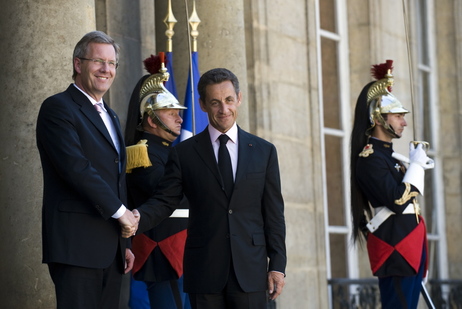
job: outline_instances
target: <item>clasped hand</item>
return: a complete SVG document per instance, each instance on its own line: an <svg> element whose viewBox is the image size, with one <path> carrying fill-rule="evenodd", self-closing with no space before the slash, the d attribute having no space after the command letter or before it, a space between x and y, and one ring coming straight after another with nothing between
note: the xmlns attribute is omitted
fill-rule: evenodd
<svg viewBox="0 0 462 309"><path fill-rule="evenodd" d="M138 228L139 220L140 220L140 216L139 212L135 209L133 212L127 209L125 212L118 220L121 227L121 231L122 237L127 238L128 238L135 235Z"/></svg>
<svg viewBox="0 0 462 309"><path fill-rule="evenodd" d="M423 167L425 170L434 168L434 161L430 158L427 155L424 149L423 150L423 145L419 143L416 147L413 143L409 143L409 158L411 163L416 163Z"/></svg>

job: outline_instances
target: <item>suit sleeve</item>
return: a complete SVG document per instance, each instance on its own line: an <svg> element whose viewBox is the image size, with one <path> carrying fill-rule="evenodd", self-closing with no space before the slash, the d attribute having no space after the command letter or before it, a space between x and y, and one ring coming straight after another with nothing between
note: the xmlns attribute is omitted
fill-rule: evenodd
<svg viewBox="0 0 462 309"><path fill-rule="evenodd" d="M265 233L269 263L269 271L278 271L284 273L287 261L285 241L286 231L284 213L284 204L281 189L280 175L276 148L272 145L268 163L263 196L262 203L263 214L265 222Z"/></svg>
<svg viewBox="0 0 462 309"><path fill-rule="evenodd" d="M137 209L141 215L139 226L137 233L140 233L148 230L156 226L163 220L170 216L176 208L178 208L183 197L182 183L181 170L177 153L175 146L170 153L165 169L165 173L161 179L154 195L147 201Z"/></svg>

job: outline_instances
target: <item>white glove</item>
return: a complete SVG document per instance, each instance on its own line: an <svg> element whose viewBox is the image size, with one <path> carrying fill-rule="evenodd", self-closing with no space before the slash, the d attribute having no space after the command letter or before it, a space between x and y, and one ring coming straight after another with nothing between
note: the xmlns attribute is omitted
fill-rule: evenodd
<svg viewBox="0 0 462 309"><path fill-rule="evenodd" d="M409 159L410 163L405 175L403 179L403 182L409 183L418 189L422 196L424 192L424 179L425 169L433 168L434 164L433 160L428 157L423 149L422 144L418 144L416 148L413 143L410 143Z"/></svg>
<svg viewBox="0 0 462 309"><path fill-rule="evenodd" d="M425 170L434 168L434 161L428 157L423 148L423 145L419 143L416 148L413 142L412 144L412 141L409 145L409 155L410 163L416 163L423 167Z"/></svg>

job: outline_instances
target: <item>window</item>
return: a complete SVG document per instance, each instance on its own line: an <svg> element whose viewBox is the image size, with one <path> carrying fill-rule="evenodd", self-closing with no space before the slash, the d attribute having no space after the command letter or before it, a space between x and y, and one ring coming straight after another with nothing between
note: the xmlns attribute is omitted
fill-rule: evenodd
<svg viewBox="0 0 462 309"><path fill-rule="evenodd" d="M447 258L447 249L445 227L445 208L443 196L443 188L442 167L439 158L439 145L437 136L439 127L438 122L439 118L437 104L437 76L434 37L433 0L414 1L415 22L417 53L416 96L414 100L414 112L416 138L430 143L429 156L435 159L435 168L425 173L425 195L420 201L420 205L427 224L427 232L429 243L429 279L448 279Z"/></svg>
<svg viewBox="0 0 462 309"><path fill-rule="evenodd" d="M323 170L324 170L323 181L326 221L327 275L328 279L335 278L357 278L359 271L356 250L351 250L349 245L351 226L350 222L349 197L349 141L351 129L351 122L349 72L346 4L346 0L323 0L317 2L318 8L318 27L319 65L318 70L322 91L320 91L320 106L322 134Z"/></svg>

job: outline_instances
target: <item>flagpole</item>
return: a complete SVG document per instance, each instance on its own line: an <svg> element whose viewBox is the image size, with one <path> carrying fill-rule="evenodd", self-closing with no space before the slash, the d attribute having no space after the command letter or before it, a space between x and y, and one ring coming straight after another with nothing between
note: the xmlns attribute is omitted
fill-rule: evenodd
<svg viewBox="0 0 462 309"><path fill-rule="evenodd" d="M171 0L168 0L168 6L167 13L163 21L167 29L166 28L165 34L167 38L165 55L166 59L166 63L165 64L170 76L169 80L165 82L164 86L165 86L167 90L171 92L175 97L178 97L174 76L173 63L173 41L172 39L175 33L173 29L177 21L173 14Z"/></svg>
<svg viewBox="0 0 462 309"><path fill-rule="evenodd" d="M201 21L198 16L196 9L195 2L195 0L193 0L193 11L188 21L191 27L190 37L191 36L192 38L192 52L197 52L197 38L199 34L198 30L197 29Z"/></svg>
<svg viewBox="0 0 462 309"><path fill-rule="evenodd" d="M190 75L191 97L192 101L192 133L193 137L196 133L196 121L195 117L196 113L195 108L195 99L194 92L195 94L194 83L193 63L192 58L192 52L197 52L197 37L199 33L197 29L201 21L198 17L195 4L195 0L193 0L193 11L190 16L188 20L190 27L187 27L188 31L188 38L192 36L192 42L188 39L189 57L190 67L189 73ZM189 16L188 4L188 0L185 0L185 4L186 16Z"/></svg>
<svg viewBox="0 0 462 309"><path fill-rule="evenodd" d="M171 0L169 0L168 3L168 12L166 16L163 21L167 28L166 32L165 30L165 34L167 37L167 43L166 52L172 52L173 45L172 42L172 38L174 35L174 31L173 29L177 21L173 14L171 3Z"/></svg>

